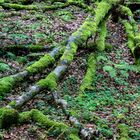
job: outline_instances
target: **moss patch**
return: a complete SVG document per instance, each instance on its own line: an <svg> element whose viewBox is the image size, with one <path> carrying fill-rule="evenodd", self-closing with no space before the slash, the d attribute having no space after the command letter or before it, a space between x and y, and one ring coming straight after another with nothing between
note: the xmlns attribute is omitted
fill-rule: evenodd
<svg viewBox="0 0 140 140"><path fill-rule="evenodd" d="M119 124L118 126L120 133L120 140L128 140L129 139L128 132L128 126L125 124Z"/></svg>
<svg viewBox="0 0 140 140"><path fill-rule="evenodd" d="M0 81L0 95L4 95L6 93L12 90L12 86L13 87L15 83L15 79L11 76L6 76L8 77L1 78Z"/></svg>
<svg viewBox="0 0 140 140"><path fill-rule="evenodd" d="M37 72L41 71L50 64L54 62L55 60L53 57L48 54L47 54L41 58L39 58L41 59L35 62L35 63L25 69L30 73L33 74L33 73L37 73Z"/></svg>
<svg viewBox="0 0 140 140"><path fill-rule="evenodd" d="M61 60L68 60L66 61L71 62L73 59L74 55L76 52L78 47L77 46L74 42L71 42L68 44L71 49L67 49L64 53L61 58Z"/></svg>
<svg viewBox="0 0 140 140"><path fill-rule="evenodd" d="M37 122L44 126L48 127L52 127L53 126L60 129L62 131L67 130L68 126L65 124L60 122L56 122L51 120L46 116L39 111L34 109L32 111L32 119Z"/></svg>
<svg viewBox="0 0 140 140"><path fill-rule="evenodd" d="M105 48L105 41L107 34L106 21L103 21L101 24L99 32L99 37L96 43L97 44L97 48L99 51L103 51Z"/></svg>
<svg viewBox="0 0 140 140"><path fill-rule="evenodd" d="M7 128L12 124L18 123L17 122L19 115L17 111L13 109L5 108L1 108L0 111L0 128Z"/></svg>
<svg viewBox="0 0 140 140"><path fill-rule="evenodd" d="M56 89L57 85L56 80L57 82L57 75L56 77L55 72L54 74L53 72L49 74L46 78L41 80L38 82L37 81L37 85L38 85L42 88L49 88L47 89L52 90Z"/></svg>
<svg viewBox="0 0 140 140"><path fill-rule="evenodd" d="M5 2L4 1L4 0L0 0L0 4Z"/></svg>

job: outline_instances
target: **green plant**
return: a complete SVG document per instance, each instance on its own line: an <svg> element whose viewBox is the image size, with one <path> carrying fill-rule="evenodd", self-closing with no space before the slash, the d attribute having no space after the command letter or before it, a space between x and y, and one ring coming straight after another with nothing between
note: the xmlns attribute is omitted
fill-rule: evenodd
<svg viewBox="0 0 140 140"><path fill-rule="evenodd" d="M0 72L3 72L8 70L9 72L10 68L9 65L8 65L4 63L1 63L0 61Z"/></svg>
<svg viewBox="0 0 140 140"><path fill-rule="evenodd" d="M70 20L74 19L74 17L70 11L66 11L62 10L64 11L59 11L58 10L57 15L61 17L61 19L67 22L72 21Z"/></svg>
<svg viewBox="0 0 140 140"><path fill-rule="evenodd" d="M5 14L4 13L0 13L0 20L2 20L5 16Z"/></svg>
<svg viewBox="0 0 140 140"><path fill-rule="evenodd" d="M111 77L112 78L116 76L116 70L111 66L107 66L109 65L103 67L104 72L105 71L108 72Z"/></svg>
<svg viewBox="0 0 140 140"><path fill-rule="evenodd" d="M10 59L12 60L16 60L16 55L10 52L7 52L6 56Z"/></svg>
<svg viewBox="0 0 140 140"><path fill-rule="evenodd" d="M16 62L22 63L26 63L27 61L27 57L26 56L22 57L22 56L16 59L18 61Z"/></svg>

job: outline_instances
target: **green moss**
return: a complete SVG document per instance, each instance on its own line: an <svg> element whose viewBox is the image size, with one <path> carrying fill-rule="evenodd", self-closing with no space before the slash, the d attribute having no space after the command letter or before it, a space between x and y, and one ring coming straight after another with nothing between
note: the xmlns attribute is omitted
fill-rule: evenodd
<svg viewBox="0 0 140 140"><path fill-rule="evenodd" d="M50 120L50 119L41 112L37 110L33 109L32 112L32 119L36 122L40 123L42 125L48 127L50 127L55 126L53 127L58 128L62 131L66 131L68 128L68 126L67 125L63 123Z"/></svg>
<svg viewBox="0 0 140 140"><path fill-rule="evenodd" d="M70 134L69 139L72 140L80 140L80 139L77 135L73 134Z"/></svg>
<svg viewBox="0 0 140 140"><path fill-rule="evenodd" d="M106 49L112 49L113 47L113 45L109 43L106 43L105 46Z"/></svg>
<svg viewBox="0 0 140 140"><path fill-rule="evenodd" d="M41 20L45 17L44 16L40 14L37 14L35 15L37 20Z"/></svg>
<svg viewBox="0 0 140 140"><path fill-rule="evenodd" d="M11 101L8 105L12 107L13 109L15 107L16 103L16 101Z"/></svg>
<svg viewBox="0 0 140 140"><path fill-rule="evenodd" d="M4 95L6 93L11 91L13 86L14 86L15 82L15 79L11 76L6 76L8 77L4 77L0 79L0 95Z"/></svg>
<svg viewBox="0 0 140 140"><path fill-rule="evenodd" d="M105 41L107 34L106 21L103 21L101 24L99 33L99 37L96 43L97 44L97 48L99 51L103 51L105 48Z"/></svg>
<svg viewBox="0 0 140 140"><path fill-rule="evenodd" d="M19 115L17 111L13 109L5 108L1 108L0 111L0 128L6 128L13 124L17 123Z"/></svg>
<svg viewBox="0 0 140 140"><path fill-rule="evenodd" d="M138 32L138 27L135 20L134 19L132 11L130 10L131 9L125 6L122 6L121 4L120 9L123 14L128 16L130 24L131 24L134 32Z"/></svg>
<svg viewBox="0 0 140 140"><path fill-rule="evenodd" d="M91 41L88 41L85 47L88 48L95 48L96 46L96 44L94 40L89 40ZM83 46L82 45L82 47L83 47Z"/></svg>
<svg viewBox="0 0 140 140"><path fill-rule="evenodd" d="M5 2L4 1L4 0L0 0L0 4Z"/></svg>
<svg viewBox="0 0 140 140"><path fill-rule="evenodd" d="M2 3L2 7L7 8L19 10L38 10L39 8L38 7L34 5L30 5L26 6L27 5L14 4L6 3Z"/></svg>
<svg viewBox="0 0 140 140"><path fill-rule="evenodd" d="M46 55L40 58L41 59L35 62L35 63L25 69L30 73L33 74L33 73L37 73L37 72L41 71L50 64L54 62L55 60L53 57L48 54L46 54Z"/></svg>
<svg viewBox="0 0 140 140"><path fill-rule="evenodd" d="M31 111L27 111L27 112L20 113L18 122L21 124L21 123L25 123L31 121L32 119L32 112Z"/></svg>
<svg viewBox="0 0 140 140"><path fill-rule="evenodd" d="M64 53L61 58L61 60L68 60L66 61L71 62L73 59L75 52L76 54L77 48L78 47L74 42L70 42L68 45L70 46L70 49L67 49Z"/></svg>
<svg viewBox="0 0 140 140"><path fill-rule="evenodd" d="M120 140L128 140L129 138L128 133L129 129L127 125L125 124L120 124L119 123L118 128L120 132Z"/></svg>
<svg viewBox="0 0 140 140"><path fill-rule="evenodd" d="M57 75L56 77L55 73L51 72L46 78L41 80L38 82L37 81L37 85L38 85L42 88L49 88L47 89L52 90L56 89L57 85L56 80L57 82Z"/></svg>
<svg viewBox="0 0 140 140"><path fill-rule="evenodd" d="M39 44L35 45L31 45L28 47L30 51L39 51L44 49L44 46Z"/></svg>
<svg viewBox="0 0 140 140"><path fill-rule="evenodd" d="M125 28L127 34L128 40L128 42L127 43L129 48L131 49L132 53L133 53L135 45L134 44L134 35L133 28L131 24L126 21L128 20L124 20L120 22L124 23L123 24Z"/></svg>
<svg viewBox="0 0 140 140"><path fill-rule="evenodd" d="M131 51L135 59L136 65L140 57L139 53L140 49L140 38L138 33L136 34L135 35L134 30L132 26L128 21L124 20L122 22L125 27L128 39L128 40L127 44Z"/></svg>
<svg viewBox="0 0 140 140"><path fill-rule="evenodd" d="M116 2L117 1L111 2L113 1L109 1L105 2L107 1L103 1L99 3L97 9L95 11L95 19L96 25L99 25L100 21L103 19L110 9L113 3L114 5Z"/></svg>
<svg viewBox="0 0 140 140"><path fill-rule="evenodd" d="M88 68L86 74L80 87L80 91L82 91L82 92L86 89L92 89L93 91L93 88L91 86L95 75L96 69L96 58L94 53L91 53L88 59Z"/></svg>

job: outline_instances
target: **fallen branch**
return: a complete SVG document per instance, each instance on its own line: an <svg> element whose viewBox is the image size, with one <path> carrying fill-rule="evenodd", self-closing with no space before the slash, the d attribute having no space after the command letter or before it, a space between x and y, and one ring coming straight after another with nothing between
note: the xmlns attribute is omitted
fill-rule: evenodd
<svg viewBox="0 0 140 140"><path fill-rule="evenodd" d="M83 9L84 9L89 12L93 12L94 11L93 8L83 3L77 2L71 1L73 2L67 2L63 4L59 5L44 6L30 5L22 5L18 4L4 3L4 1L2 2L0 2L0 7L1 5L4 9L8 9L23 10L37 10L35 11L40 10L46 11L49 10L54 10L65 8L72 5L79 7Z"/></svg>
<svg viewBox="0 0 140 140"><path fill-rule="evenodd" d="M128 38L128 46L132 53L135 59L136 64L140 64L140 36L139 38L140 34L138 31L138 24L137 26L135 19L134 21L133 15L131 11L128 7L122 6L120 6L120 8L123 14L124 14L128 17L125 18L125 20L121 21L123 23L126 30L126 31Z"/></svg>
<svg viewBox="0 0 140 140"><path fill-rule="evenodd" d="M80 87L80 92L84 92L85 90L89 90L93 89L91 86L93 82L95 76L96 68L96 57L94 53L91 53L88 59L88 61L87 68L88 66L86 74L84 78Z"/></svg>
<svg viewBox="0 0 140 140"><path fill-rule="evenodd" d="M78 133L75 132L77 131L73 131L71 127L62 122L57 122L49 119L48 116L45 115L40 111L36 109L33 109L30 111L20 113L19 114L16 110L7 108L1 108L0 111L0 128L8 128L10 125L15 124L21 124L26 123L32 121L40 124L44 127L48 128L59 129L60 133L62 133L62 132L68 135L68 137L72 139L72 140L76 140L74 139L73 138L73 137L78 139L81 140L78 137Z"/></svg>
<svg viewBox="0 0 140 140"><path fill-rule="evenodd" d="M36 73L41 72L43 70L49 65L55 62L55 59L58 58L59 55L64 51L63 47L56 47L58 48L54 48L50 53L46 54L37 61L28 67L23 71L16 74L1 78L0 81L0 95L4 95L5 93L9 92L13 89L16 84L17 83L18 83L24 80L27 76L32 75Z"/></svg>

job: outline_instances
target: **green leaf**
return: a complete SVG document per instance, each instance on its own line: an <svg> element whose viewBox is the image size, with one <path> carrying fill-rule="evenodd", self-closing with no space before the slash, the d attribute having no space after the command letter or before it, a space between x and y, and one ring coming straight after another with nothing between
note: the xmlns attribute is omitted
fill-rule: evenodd
<svg viewBox="0 0 140 140"><path fill-rule="evenodd" d="M112 78L116 76L116 70L111 66L104 66L103 69L104 71L108 72L111 77Z"/></svg>

